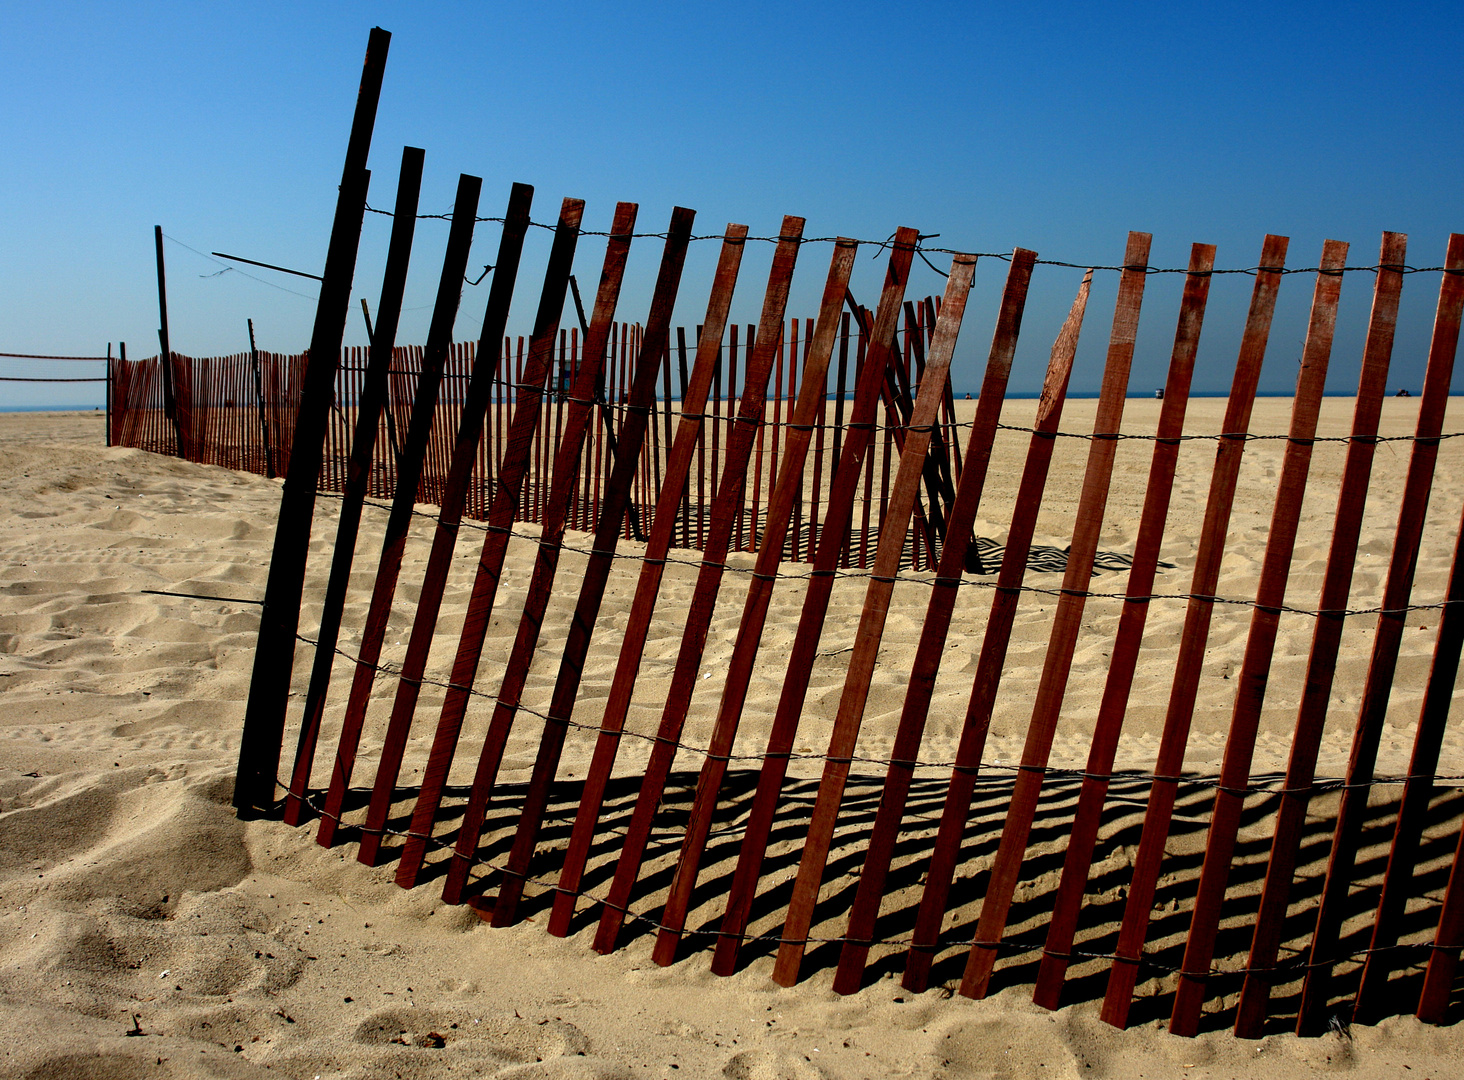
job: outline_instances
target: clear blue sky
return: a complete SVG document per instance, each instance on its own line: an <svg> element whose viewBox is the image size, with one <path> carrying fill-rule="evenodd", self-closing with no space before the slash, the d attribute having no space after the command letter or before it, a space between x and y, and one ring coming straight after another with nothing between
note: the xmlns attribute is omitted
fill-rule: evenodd
<svg viewBox="0 0 1464 1080"><path fill-rule="evenodd" d="M641 228L662 229L674 203L697 209L697 232L716 232L729 220L772 234L785 212L807 217L807 234L884 238L899 224L941 235L934 244L979 252L1031 247L1044 257L1088 264L1118 262L1129 228L1154 233L1153 264L1184 266L1191 241L1217 243L1219 266L1252 266L1266 231L1291 236L1290 266L1315 265L1324 237L1350 241L1353 264L1374 263L1382 229L1409 233L1411 265L1438 265L1450 230L1464 230L1463 10L1456 4L1093 4L861 3L65 4L0 4L0 139L5 163L0 172L0 351L97 354L123 339L134 356L157 351L152 225L167 233L173 348L198 356L243 350L251 316L262 348L293 352L307 345L314 309L311 282L247 268L261 283L186 250L221 250L311 271L321 266L368 29L375 23L394 33L373 149L372 205L390 207L402 144L426 148L425 212L449 210L459 171L484 178L483 214L500 213L512 180L536 185L535 219L551 220L563 195L587 199L587 226L605 228L617 198L639 202ZM1039 266L1012 386L1033 390L1079 273ZM1251 279L1217 278L1202 344L1198 388L1224 390L1233 364ZM1179 279L1151 277L1133 382L1136 393L1160 385L1174 329ZM1408 277L1392 383L1418 385L1437 291L1437 274ZM1287 278L1262 388L1291 388L1312 283ZM421 223L400 341L424 340L447 226ZM954 374L958 389L976 387L1005 266L984 261ZM1330 390L1354 386L1372 277L1348 276ZM1074 386L1094 389L1111 316L1113 274L1099 276ZM389 220L369 217L353 294L376 301ZM637 242L622 315L643 320L658 253L654 240ZM791 314L814 315L828 248L810 245L802 252ZM697 322L716 245L704 242L688 266L677 321ZM769 250L756 246L746 262L735 317L755 321ZM527 261L511 325L528 329L544 246ZM0 385L5 404L92 400L81 393ZM465 289L457 334L475 338L487 285ZM854 293L872 305L880 264L862 256ZM593 288L602 242L585 239L575 269ZM492 261L498 230L479 226L473 266ZM941 278L922 270L912 293L937 293ZM358 312L348 324L347 343L365 343Z"/></svg>

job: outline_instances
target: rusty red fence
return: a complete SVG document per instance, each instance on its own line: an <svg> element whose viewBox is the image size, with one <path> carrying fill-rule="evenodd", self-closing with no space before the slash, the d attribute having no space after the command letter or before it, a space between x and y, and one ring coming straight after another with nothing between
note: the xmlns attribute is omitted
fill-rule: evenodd
<svg viewBox="0 0 1464 1080"><path fill-rule="evenodd" d="M1329 240L1316 267L1288 271L1286 238L1267 236L1254 269L1249 311L1238 344L1224 419L1199 427L1190 390L1217 278L1213 246L1194 244L1175 312L1155 312L1147 234L1127 238L1091 432L1061 427L1095 273L1085 275L1052 351L1034 423L1015 423L1007 393L1030 293L1049 284L1035 252L1009 255L990 327L968 314L978 258L954 254L941 298L906 299L919 233L895 232L876 309L855 307L847 289L858 241L811 248L800 218L785 218L764 284L741 280L747 229L728 226L698 336L670 326L694 215L680 208L657 239L660 270L644 323L617 318L636 208L623 203L605 240L599 291L583 326L562 327L569 265L590 244L577 200L564 200L532 334L503 336L531 192L514 189L480 343L395 348L367 475L350 488L352 443L369 357L343 352L319 481L322 492L355 490L384 546L370 602L346 589L316 662L295 759L275 789L291 824L317 816L320 843L358 842L361 862L391 861L402 888L435 887L499 927L542 912L552 935L584 932L601 953L646 936L658 965L705 944L720 975L763 957L784 986L827 968L839 994L896 971L915 992L939 981L969 998L1025 983L1044 1008L1088 998L1118 1027L1167 1015L1178 1034L1231 1023L1242 1037L1408 1011L1434 1021L1455 1016L1464 906L1461 777L1438 775L1463 640L1461 547L1440 589L1453 516L1430 513L1464 301L1464 235L1449 238L1415 431L1403 436L1380 427L1405 266L1405 237L1386 233L1375 265L1347 267L1347 246ZM283 469L302 357L171 358L184 456L237 469ZM1286 431L1252 431L1256 392L1286 275L1311 279L1310 316ZM1332 435L1322 399L1347 277L1362 269L1374 285L1350 429ZM171 452L156 361L112 363L114 441ZM1125 421L1140 318L1176 320L1164 392L1146 427ZM967 410L953 400L948 374L959 338L991 333L980 398ZM1229 714L1218 771L1190 766L1198 710ZM1292 714L1285 773L1255 770L1264 717ZM1356 726L1345 776L1320 769L1328 722ZM794 274L825 275L816 318L786 317ZM1379 774L1381 743L1410 730L1416 744L1405 776ZM762 286L762 317L754 327L728 324L733 292ZM1294 684L1273 677L1300 625L1312 642ZM1173 525L1179 491L1206 503L1189 541ZM1040 524L1057 504L1071 524L1066 546L1038 544ZM1165 672L1168 701L1134 700L1137 669ZM1422 679L1418 719L1402 717L1389 692L1409 678ZM990 473L996 448L1028 446L1020 478ZM1155 738L1120 748L1134 710L1155 710ZM1379 490L1378 464L1405 450L1407 474L1396 490ZM1259 484L1274 506L1237 521L1239 490ZM1168 644L1150 638L1158 605L1184 614ZM1102 686L1093 711L1069 693L1077 670ZM1299 545L1326 547L1323 573L1299 576ZM1336 485L1317 483L1314 457L1345 454ZM1265 554L1231 564L1240 527ZM1217 676L1206 653L1218 643L1241 657ZM458 267L445 265L440 304L454 305ZM1357 583L1363 567L1385 582L1377 596ZM1276 439L1280 453L1254 460L1256 439ZM1078 745L1087 764L1052 763ZM1414 587L1425 556L1431 593Z"/></svg>

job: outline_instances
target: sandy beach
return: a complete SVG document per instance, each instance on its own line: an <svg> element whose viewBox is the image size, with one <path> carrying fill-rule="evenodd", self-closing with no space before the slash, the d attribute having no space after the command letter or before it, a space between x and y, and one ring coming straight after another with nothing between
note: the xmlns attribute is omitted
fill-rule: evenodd
<svg viewBox="0 0 1464 1080"><path fill-rule="evenodd" d="M1120 1033L1097 1018L1107 966L1094 961L1072 968L1068 1006L1050 1013L1030 1003L1035 951L1002 963L993 997L975 1003L953 995L965 950L946 951L925 994L902 991L900 946L876 947L866 989L848 998L831 992L832 947L811 950L802 983L787 991L770 982L771 953L753 948L737 975L716 978L698 941L669 969L651 963L652 936L637 930L610 956L593 953L594 911L586 901L568 939L547 936L543 890L531 890L518 926L498 930L438 899L442 851L434 851L427 883L407 893L392 883L393 865L359 866L353 844L319 848L313 828L235 819L229 800L280 486L261 477L105 445L101 413L0 413L0 704L0 1075L22 1077L482 1077L524 1078L1285 1077L1324 1071L1431 1080L1464 1074L1464 1030L1400 1017L1303 1040L1278 1025L1263 1040L1239 1041L1218 1021L1194 1040L1165 1033L1172 979L1142 981L1132 1029ZM863 757L888 757L932 576L912 572L896 588L858 748ZM1120 769L1153 767L1185 603L1154 601L1118 756ZM1253 441L1246 450L1219 595L1254 598L1284 441ZM1216 613L1185 768L1212 774L1220 762L1251 610L1239 603ZM1020 755L1055 598L1030 592L1020 609L985 758L1009 763ZM1083 768L1120 604L1089 600L1051 764ZM975 585L957 611L920 756L934 763L954 755L991 594ZM667 573L629 719L632 734L654 732L696 573L694 552L679 552ZM838 582L799 734L799 751L824 751L865 591L857 574ZM1376 455L1350 606L1373 608L1383 589L1410 443L1386 442ZM1284 614L1252 774L1284 770L1314 623L1311 615ZM1321 442L1315 452L1287 600L1301 609L1317 605L1346 444ZM1422 605L1442 598L1464 498L1464 440L1447 440L1441 449L1413 596ZM1188 590L1215 444L1197 438L1182 448L1157 592ZM735 752L761 753L799 615L803 582L778 583ZM1121 442L1093 590L1122 592L1143 500L1151 442ZM1437 609L1410 614L1377 771L1404 774L1434 645ZM1111 950L1143 797L1106 817L1079 946ZM1199 794L1182 805L1150 949L1177 963L1209 812ZM880 934L907 934L948 771L920 771ZM1007 935L1041 948L1044 901L1056 884L1071 790L1045 800ZM1372 616L1349 618L1317 773L1342 776L1370 652ZM574 719L593 725L610 683L639 563L622 561L608 589ZM724 583L684 741L705 745L741 614L744 576ZM1260 804L1245 821L1230 896L1251 897L1223 925L1219 966L1242 966L1272 820ZM546 707L589 538L571 532L524 701ZM477 685L489 692L500 680L532 569L533 527L513 541ZM1088 442L1059 439L1035 542L1060 553L1069 541ZM688 927L715 927L751 780L735 774ZM1460 821L1457 791L1441 786L1425 839L1416 908L1434 908L1442 894ZM1028 438L1008 429L999 438L976 533L1003 543ZM978 806L951 924L968 938L981 902L972 879L991 863L1002 806L996 789ZM1314 799L1287 943L1304 944L1338 799ZM838 835L814 936L841 934L868 814ZM463 532L429 671L451 664L481 533ZM386 514L367 509L340 646L349 654L358 642ZM384 660L402 659L432 522L420 518L409 547ZM319 500L301 632L315 633L338 504ZM655 915L679 838L665 829L652 848L633 909ZM631 737L620 754L607 822L626 819L649 742ZM1396 788L1379 788L1361 865L1381 874ZM528 717L514 730L501 781L526 782L541 730ZM797 869L798 829L778 830L763 889L784 891ZM402 783L420 775L440 691L423 694ZM490 710L471 709L450 785L467 785ZM374 762L395 682L378 678L361 761ZM807 813L821 764L794 762L789 814ZM338 662L320 745L333 746L351 676ZM504 855L515 819L509 798L490 815L485 854ZM558 776L583 779L594 736L572 731ZM1387 399L1383 435L1412 434L1418 399ZM1261 399L1251 430L1284 434L1290 399ZM1215 434L1225 401L1196 399L1186 431ZM1319 435L1347 434L1352 400L1326 399ZM667 812L688 804L699 759L680 760ZM859 772L845 804L873 811L880 771ZM1130 399L1123 430L1152 432L1160 403ZM617 849L597 845L585 886L603 894ZM574 806L553 805L546 847L563 849ZM1453 724L1439 772L1464 774L1464 742ZM1090 430L1094 401L1068 402L1063 430ZM1010 401L1004 422L1030 424L1035 401ZM778 929L771 906L754 910L754 935ZM1062 574L1033 568L1026 583L1055 589ZM1464 431L1464 401L1453 400L1444 431ZM295 667L296 709L309 671L304 647ZM1346 929L1355 936L1371 911L1366 893ZM1429 940L1432 924L1415 919L1403 940ZM553 878L558 851L542 853L534 872ZM312 783L326 782L324 748ZM1233 992L1209 1008L1234 1010Z"/></svg>

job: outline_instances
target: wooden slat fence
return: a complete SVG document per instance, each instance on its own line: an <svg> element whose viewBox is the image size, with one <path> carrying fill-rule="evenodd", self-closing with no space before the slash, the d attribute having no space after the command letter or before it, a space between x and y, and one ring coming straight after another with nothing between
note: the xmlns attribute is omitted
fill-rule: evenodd
<svg viewBox="0 0 1464 1080"><path fill-rule="evenodd" d="M1323 394L1347 273L1347 245L1328 240L1317 267L1288 272L1286 238L1263 242L1224 417L1217 431L1196 431L1190 392L1215 273L1215 247L1193 245L1154 429L1125 428L1131 365L1151 274L1148 234L1128 236L1091 432L1060 426L1095 272L1085 275L1054 346L1031 427L1002 420L1029 292L1045 283L1036 253L1017 248L1006 262L994 326L967 315L978 258L955 254L941 298L906 299L919 233L895 232L876 309L857 308L847 290L858 241L809 248L800 218L783 219L755 326L728 323L748 230L729 225L698 332L670 326L695 215L678 207L659 242L660 272L644 323L616 318L636 207L618 206L592 311L576 326L561 325L583 204L564 200L532 334L504 336L530 193L514 189L480 344L396 347L367 477L351 485L350 454L369 356L343 353L320 485L350 501L392 500L386 522L371 600L340 595L312 679L282 813L294 825L316 816L320 844L356 841L365 864L392 859L402 888L433 886L500 927L541 912L557 937L584 930L601 953L645 935L662 966L705 944L720 975L765 956L783 986L830 967L839 994L896 970L913 992L940 981L968 998L1027 983L1041 1006L1101 998L1103 1019L1120 1027L1165 1015L1181 1035L1231 1023L1246 1038L1289 1024L1304 1032L1402 1010L1436 1021L1457 1015L1456 971L1464 941L1464 835L1457 777L1436 776L1463 645L1464 546L1456 547L1445 593L1414 596L1415 569L1453 526L1427 522L1464 302L1464 235L1450 237L1414 436L1400 493L1377 491L1381 416L1405 266L1405 236L1383 234L1349 435L1322 430ZM281 471L290 451L289 402L303 358L257 354L263 403L246 355L172 362L185 457L234 468ZM1289 272L1312 279L1311 313L1285 435L1249 431L1278 296ZM172 453L155 361L112 362L114 442ZM1275 437L1274 503L1255 574L1225 564L1248 444ZM1293 578L1318 444L1346 448L1318 599ZM1408 776L1377 774L1390 690L1424 660L1406 627L1435 630ZM1086 455L1066 548L1035 544L1053 473ZM947 376L959 337L992 332L979 400L955 402ZM1284 620L1310 619L1311 644L1295 701L1271 675ZM1198 708L1230 714L1219 772L1185 771ZM1296 711L1285 774L1255 773L1263 710ZM1158 708L1162 723L1144 769L1118 769L1123 728L1134 708ZM1347 712L1357 720L1346 776L1317 775L1327 719ZM1209 496L1190 551L1165 540L1179 488ZM794 274L826 274L816 318L787 318ZM1012 712L1013 679L1026 712L1015 760L1000 761L992 725ZM1363 542L1371 498L1399 515L1390 554ZM1154 605L1185 603L1172 648L1144 641ZM1132 701L1140 662L1167 666L1168 702ZM1150 456L1141 502L1121 506L1119 476L1143 467L1122 445L1137 439ZM1207 647L1217 640L1245 642L1236 677L1207 677ZM1358 703L1333 689L1364 635L1370 655ZM1019 479L989 475L1001 439L1030 442ZM893 654L894 613L925 607L910 655ZM1069 700L1076 671L1103 687L1092 718ZM1355 587L1366 560L1388 567L1379 597ZM1087 767L1054 767L1055 750L1080 738ZM750 711L757 678L775 685L776 708ZM446 265L439 305L454 306L460 267ZM963 717L940 714L953 685L968 699ZM958 619L971 674L951 663ZM264 770L282 747L244 747ZM403 559L408 543L431 544L423 566ZM336 650L352 660L350 678L330 678ZM993 520L1007 525L1002 545L977 533ZM287 672L259 691L288 693ZM1192 565L1188 589L1167 572ZM375 762L368 786L352 770Z"/></svg>

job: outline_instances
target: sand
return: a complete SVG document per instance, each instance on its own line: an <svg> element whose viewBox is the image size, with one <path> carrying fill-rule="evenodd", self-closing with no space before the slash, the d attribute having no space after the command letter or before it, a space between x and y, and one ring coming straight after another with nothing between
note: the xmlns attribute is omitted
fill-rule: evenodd
<svg viewBox="0 0 1464 1080"><path fill-rule="evenodd" d="M1464 1073L1464 1031L1399 1017L1310 1040L1277 1029L1260 1041L1238 1041L1216 1021L1196 1040L1163 1031L1169 982L1151 979L1133 1029L1118 1032L1097 1019L1101 966L1075 967L1074 1003L1052 1014L1030 1004L1030 962L998 968L998 993L979 1003L952 996L962 954L952 949L926 994L901 991L898 947L877 950L868 987L851 998L832 994L829 950L812 950L803 983L789 991L774 986L765 949L729 979L712 976L700 947L666 970L650 963L651 938L641 934L607 957L592 953L593 915L583 913L567 940L545 935L543 903L526 900L523 924L491 930L468 909L442 906L433 881L409 893L392 884L392 865L361 867L351 845L320 849L311 829L237 820L228 804L258 616L252 604L157 595L151 589L249 601L262 594L280 488L263 478L104 445L100 414L0 414L0 704L0 1026L0 1075L34 1077L884 1077L1278 1077L1330 1070L1439 1080ZM897 588L859 750L873 757L887 752L929 589L915 573ZM1184 603L1155 602L1120 752L1120 767L1152 766ZM1263 441L1248 448L1220 594L1253 597L1283 444ZM1053 598L1030 594L1022 605L986 759L1009 761L1018 754L1041 664ZM1249 612L1239 606L1217 615L1186 767L1213 772L1221 753ZM1088 606L1053 764L1082 766L1118 605L1095 599ZM922 757L950 757L975 664L990 594L978 588L957 611ZM1311 631L1309 616L1285 616L1254 770L1283 769ZM1382 591L1407 443L1380 447L1353 591L1354 607L1370 607ZM852 578L837 589L798 745L816 754L825 740L864 591ZM1326 561L1343 448L1318 446L1288 601L1313 607ZM1432 649L1436 610L1411 616L1378 771L1403 773ZM1414 598L1432 603L1442 595L1464 490L1464 445L1442 450ZM802 593L798 582L779 583L737 750L756 754L779 689ZM1186 590L1214 444L1195 441L1183 453L1158 587ZM630 718L633 731L653 731L695 571L671 567ZM1371 639L1368 616L1349 620L1319 773L1342 772ZM1136 835L1134 807L1105 826L1091 905L1079 943L1110 949L1121 878ZM608 686L637 568L627 560L612 579L576 718L592 723ZM740 613L743 584L735 573L724 587L686 740L704 742ZM1101 549L1131 551L1143 495L1149 443L1123 442ZM533 543L514 540L478 687L496 686L529 577ZM1086 442L1061 441L1036 539L1059 550L1068 542ZM1010 933L1036 936L1062 835L1040 822ZM1186 868L1154 946L1168 955L1181 945L1205 815L1197 801L1170 848ZM1002 542L1027 440L1003 433L977 532ZM358 639L384 515L368 510L341 646L350 651ZM460 544L431 670L450 663L479 533ZM922 849L917 828L898 861L881 933L907 932ZM1459 820L1446 798L1431 824L1419 891L1437 902ZM302 630L313 634L334 527L335 503L321 500ZM716 884L730 868L735 834L710 848L692 928L716 925ZM562 637L584 556L568 554L543 636ZM1301 877L1316 884L1335 800L1317 799ZM538 732L524 724L509 747L504 783L526 780ZM379 680L358 783L368 783L392 684ZM559 656L550 645L535 659L524 700L544 705ZM408 555L400 596L414 599L431 525L423 518ZM1387 401L1384 434L1411 432L1417 400ZM798 838L782 838L772 854L768 882L787 883ZM911 815L939 815L939 773L926 772ZM323 746L335 736L350 671L338 663ZM1254 429L1284 431L1289 401L1260 402ZM574 734L560 776L583 777L591 739ZM837 897L858 871L836 848L825 896ZM399 659L410 622L410 605L398 602L386 659ZM1195 401L1189 428L1216 431L1224 402ZM1327 400L1322 435L1346 433L1350 400ZM674 841L655 846L645 874L663 891ZM1158 404L1132 400L1124 429L1152 430ZM490 820L487 849L500 854L512 823L508 805ZM600 845L586 884L602 892L614 845ZM1464 773L1464 741L1450 732L1441 772ZM818 763L800 762L791 788L806 803ZM1069 403L1064 429L1091 425L1092 402ZM617 774L632 777L646 751L629 739ZM968 930L980 896L957 896L956 924ZM669 803L686 797L698 761L686 759ZM486 722L481 708L471 713L463 745L476 748ZM851 785L850 803L877 797L876 778ZM404 783L422 766L424 733L407 757ZM1094 577L1094 589L1123 589L1117 568ZM1223 946L1216 962L1243 962L1244 941ZM1035 403L1017 401L1005 419L1027 424ZM838 902L814 932L841 932ZM964 881L991 860L989 843L972 857ZM755 933L777 928L769 907L755 912ZM660 893L642 890L634 906L653 915ZM1254 894L1254 875L1239 874L1233 893ZM1464 430L1464 409L1454 407L1445 430ZM418 725L430 724L436 699L426 694ZM1052 587L1060 574L1031 573L1029 583ZM1044 810L1060 823L1066 795ZM1266 835L1257 815L1242 838ZM451 780L466 783L471 751Z"/></svg>

